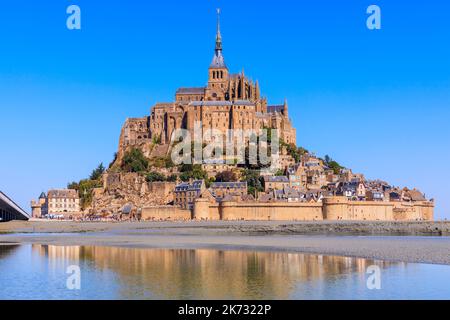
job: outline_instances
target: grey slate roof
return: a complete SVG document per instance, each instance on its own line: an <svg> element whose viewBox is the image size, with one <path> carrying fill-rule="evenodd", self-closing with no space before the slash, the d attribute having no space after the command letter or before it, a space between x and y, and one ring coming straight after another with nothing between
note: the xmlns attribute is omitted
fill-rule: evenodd
<svg viewBox="0 0 450 320"><path fill-rule="evenodd" d="M227 101L192 101L190 104L190 105L195 106L231 106L232 104L231 102Z"/></svg>
<svg viewBox="0 0 450 320"><path fill-rule="evenodd" d="M255 106L255 104L248 100L236 100L232 103L235 105L251 106Z"/></svg>
<svg viewBox="0 0 450 320"><path fill-rule="evenodd" d="M222 56L221 51L218 51L214 56L213 60L210 66L212 68L226 68L226 66L223 55Z"/></svg>
<svg viewBox="0 0 450 320"><path fill-rule="evenodd" d="M216 182L211 184L211 189L228 188L246 188L247 186L247 182Z"/></svg>
<svg viewBox="0 0 450 320"><path fill-rule="evenodd" d="M204 94L205 92L205 87L192 87L190 88L179 88L176 93L177 94Z"/></svg>
<svg viewBox="0 0 450 320"><path fill-rule="evenodd" d="M264 179L265 182L280 182L289 183L289 178L285 176L265 176Z"/></svg>
<svg viewBox="0 0 450 320"><path fill-rule="evenodd" d="M203 183L203 181L202 180L193 181L191 185L189 182L184 182L180 184L175 187L175 192L188 191L200 191L202 187Z"/></svg>
<svg viewBox="0 0 450 320"><path fill-rule="evenodd" d="M76 190L70 189L66 189L62 190L52 190L48 191L48 198L78 198L78 193Z"/></svg>

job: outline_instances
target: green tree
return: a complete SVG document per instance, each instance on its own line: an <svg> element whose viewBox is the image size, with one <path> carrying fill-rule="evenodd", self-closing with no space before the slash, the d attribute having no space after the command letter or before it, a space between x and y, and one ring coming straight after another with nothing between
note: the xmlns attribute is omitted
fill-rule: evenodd
<svg viewBox="0 0 450 320"><path fill-rule="evenodd" d="M238 180L236 175L234 172L230 171L225 171L218 173L215 178L215 181L218 182L235 182Z"/></svg>
<svg viewBox="0 0 450 320"><path fill-rule="evenodd" d="M176 182L178 179L177 175L173 174L174 175L170 175L167 179L168 182Z"/></svg>
<svg viewBox="0 0 450 320"><path fill-rule="evenodd" d="M149 162L147 158L145 157L140 149L134 148L133 149L125 153L122 163L122 170L126 172L143 172L147 170Z"/></svg>
<svg viewBox="0 0 450 320"><path fill-rule="evenodd" d="M161 173L152 171L153 172L148 173L146 177L146 181L149 182L162 182L166 181L166 177L162 174Z"/></svg>
<svg viewBox="0 0 450 320"><path fill-rule="evenodd" d="M193 165L185 164L181 166L180 171L181 171L180 178L183 181L189 181L190 179L199 180L205 180L205 182L208 178L208 175L206 171L203 170L201 165Z"/></svg>
<svg viewBox="0 0 450 320"><path fill-rule="evenodd" d="M77 182L70 182L72 183L68 183L67 188L70 189L77 190L78 192L79 188L79 183Z"/></svg>
<svg viewBox="0 0 450 320"><path fill-rule="evenodd" d="M300 162L302 156L308 153L310 152L306 149L302 147L298 147L294 144L288 144L286 143L282 140L280 140L280 146L286 148L288 154L294 159L296 163Z"/></svg>
<svg viewBox="0 0 450 320"><path fill-rule="evenodd" d="M175 165L172 160L171 156L167 156L165 159L164 164L165 164L165 168L173 168Z"/></svg>
<svg viewBox="0 0 450 320"><path fill-rule="evenodd" d="M337 161L335 161L328 155L326 155L324 161L326 166L333 170L334 174L339 174L344 167L340 165Z"/></svg>
<svg viewBox="0 0 450 320"><path fill-rule="evenodd" d="M111 169L114 165L116 162L118 157L118 153L116 151L113 156L113 160L112 161L109 165L108 168Z"/></svg>
<svg viewBox="0 0 450 320"><path fill-rule="evenodd" d="M149 161L149 165L158 168L172 168L175 166L170 156L165 156L167 157L157 157L153 158Z"/></svg>
<svg viewBox="0 0 450 320"><path fill-rule="evenodd" d="M90 180L98 180L105 171L105 169L103 165L103 163L101 163L97 168L93 170L90 176Z"/></svg>
<svg viewBox="0 0 450 320"><path fill-rule="evenodd" d="M242 177L242 181L247 182L248 192L248 194L255 195L255 192L262 192L264 191L263 182L263 178L260 176L259 171L255 170L245 169L243 172Z"/></svg>
<svg viewBox="0 0 450 320"><path fill-rule="evenodd" d="M81 206L83 210L87 207L92 203L93 195L93 189L102 187L102 182L97 180L91 180L87 179L85 180L81 180L79 183L79 188L78 190L81 202Z"/></svg>

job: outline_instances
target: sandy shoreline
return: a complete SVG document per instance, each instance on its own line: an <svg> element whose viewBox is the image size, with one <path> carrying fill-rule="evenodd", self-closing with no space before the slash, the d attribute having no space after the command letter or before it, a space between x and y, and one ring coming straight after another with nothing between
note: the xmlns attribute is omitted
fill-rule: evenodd
<svg viewBox="0 0 450 320"><path fill-rule="evenodd" d="M257 251L281 251L342 256L415 263L450 264L450 237L441 237L449 232L450 223L418 223L326 222L314 223L292 222L187 222L171 223L167 222L149 223L109 223L13 222L0 225L0 243L35 243L53 245L80 246L112 246L145 248L186 249L252 250Z"/></svg>
<svg viewBox="0 0 450 320"><path fill-rule="evenodd" d="M207 234L216 235L220 234L225 235L278 235L386 235L431 236L450 236L450 222L348 222L344 221L336 222L329 221L313 222L273 221L231 221L199 222L195 221L183 222L124 222L120 223L92 222L69 222L35 221L26 222L16 221L5 223L0 223L0 234L29 233L89 233L93 232L112 233L132 233L145 231L151 233L174 234L185 233L202 235Z"/></svg>

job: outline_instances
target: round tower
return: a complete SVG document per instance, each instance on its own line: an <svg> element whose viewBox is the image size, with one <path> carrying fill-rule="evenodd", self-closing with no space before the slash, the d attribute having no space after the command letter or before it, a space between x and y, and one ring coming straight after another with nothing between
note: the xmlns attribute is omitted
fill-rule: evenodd
<svg viewBox="0 0 450 320"><path fill-rule="evenodd" d="M322 200L323 206L323 219L332 221L343 220L347 220L347 213L349 201L347 197L327 197Z"/></svg>
<svg viewBox="0 0 450 320"><path fill-rule="evenodd" d="M194 202L193 215L193 219L196 220L215 220L210 214L210 203L209 199L203 198L197 198Z"/></svg>

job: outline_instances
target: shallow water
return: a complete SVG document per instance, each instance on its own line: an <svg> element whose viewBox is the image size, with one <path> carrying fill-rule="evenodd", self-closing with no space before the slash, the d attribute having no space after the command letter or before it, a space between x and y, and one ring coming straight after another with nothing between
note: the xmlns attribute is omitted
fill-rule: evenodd
<svg viewBox="0 0 450 320"><path fill-rule="evenodd" d="M171 250L104 247L54 246L33 244L29 245L0 245L0 299L450 299L450 266L386 262L363 259L292 253L206 250ZM381 289L368 290L367 283L370 277L366 270L372 265L379 266ZM75 279L67 272L69 266L79 266L81 289L69 291L66 281Z"/></svg>

